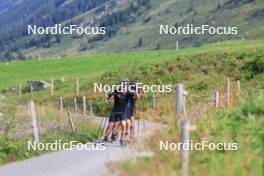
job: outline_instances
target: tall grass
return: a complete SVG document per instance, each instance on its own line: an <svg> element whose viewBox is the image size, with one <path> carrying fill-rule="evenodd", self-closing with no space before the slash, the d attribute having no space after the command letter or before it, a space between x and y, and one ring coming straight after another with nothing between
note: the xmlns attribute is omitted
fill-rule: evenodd
<svg viewBox="0 0 264 176"><path fill-rule="evenodd" d="M217 111L208 111L203 118L195 121L196 129L191 131L190 141L198 142L207 141L215 143L223 142L230 143L238 143L238 150L233 151L225 150L216 150L190 151L189 157L190 159L189 170L190 175L203 175L208 176L213 175L217 176L228 175L255 175L259 176L263 174L262 164L263 160L262 156L264 129L263 130L264 119L263 92L261 92L250 96L242 98L237 106L226 109L221 109ZM118 163L116 167L118 171L124 175L181 175L181 156L180 151L168 151L160 150L159 141L167 141L175 143L181 142L180 133L179 129L170 123L171 125L167 128L160 131L151 137L146 143L147 147L156 153L150 158L139 158L121 163Z"/></svg>

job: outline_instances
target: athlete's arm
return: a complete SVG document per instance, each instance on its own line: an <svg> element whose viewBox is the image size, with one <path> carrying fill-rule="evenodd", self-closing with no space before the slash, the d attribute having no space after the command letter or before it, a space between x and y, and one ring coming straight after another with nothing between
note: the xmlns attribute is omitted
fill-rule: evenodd
<svg viewBox="0 0 264 176"><path fill-rule="evenodd" d="M138 92L136 91L134 91L134 95L136 99L139 98L140 98L140 96Z"/></svg>
<svg viewBox="0 0 264 176"><path fill-rule="evenodd" d="M145 92L141 89L138 90L139 97L143 97L146 98L146 96Z"/></svg>
<svg viewBox="0 0 264 176"><path fill-rule="evenodd" d="M107 100L112 100L114 96L114 92L113 92L109 94L108 95Z"/></svg>

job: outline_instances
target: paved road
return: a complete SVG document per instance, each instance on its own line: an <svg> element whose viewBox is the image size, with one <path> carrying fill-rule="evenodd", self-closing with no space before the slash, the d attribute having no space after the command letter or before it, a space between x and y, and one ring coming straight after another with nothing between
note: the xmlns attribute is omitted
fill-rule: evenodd
<svg viewBox="0 0 264 176"><path fill-rule="evenodd" d="M107 170L106 163L111 162L123 160L132 157L142 154L134 150L132 146L122 147L117 143L112 143L114 144L106 145L106 150L100 151L91 151L83 150L79 151L75 150L54 152L22 161L11 163L0 167L0 176L92 176L111 175L111 173ZM143 123L140 122L139 129L143 129ZM140 141L142 138L140 136Z"/></svg>

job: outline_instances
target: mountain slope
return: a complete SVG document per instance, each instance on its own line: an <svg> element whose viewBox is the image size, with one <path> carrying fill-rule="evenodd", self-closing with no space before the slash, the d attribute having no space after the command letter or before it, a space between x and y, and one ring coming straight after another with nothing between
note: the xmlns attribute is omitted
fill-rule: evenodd
<svg viewBox="0 0 264 176"><path fill-rule="evenodd" d="M19 58L17 59L55 56L73 55L115 52L124 51L147 50L175 48L175 40L179 40L180 47L197 46L207 43L233 39L250 39L263 38L263 30L264 2L260 0L172 0L163 1L155 0L139 0L135 1L129 0L102 0L98 1L90 0L51 0L47 1L39 0L34 1L30 0L22 0L24 2L10 8L0 16L1 25L0 30L0 46L2 58L9 59ZM60 35L28 36L25 32L25 28L27 24L37 24L40 26L52 26L58 22L64 25L75 24L83 26L107 26L107 34L103 36L74 35L70 36L64 35ZM159 26L163 24L173 26L184 26L189 23L198 26L204 24L208 24L212 26L234 26L238 27L238 35L159 35Z"/></svg>

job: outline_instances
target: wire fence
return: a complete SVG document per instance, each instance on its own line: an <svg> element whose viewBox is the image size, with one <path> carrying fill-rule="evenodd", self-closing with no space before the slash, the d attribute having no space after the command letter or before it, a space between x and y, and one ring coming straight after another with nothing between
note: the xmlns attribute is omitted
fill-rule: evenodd
<svg viewBox="0 0 264 176"><path fill-rule="evenodd" d="M213 109L215 110L231 106L236 104L241 90L240 80L233 84L230 83L229 78L227 78L222 86L213 89L211 96L202 96L189 92L182 87L181 94L178 100L177 95L179 92L176 85L175 91L169 93L169 95L165 95L161 93L153 93L155 92L146 93L143 99L137 101L136 110L136 118L146 120L157 120L160 122L168 120L159 118L173 115L170 110L174 108L177 112L177 101L181 101L178 110L181 109L176 120L181 118L196 119L200 118L209 111ZM90 117L96 115L97 111L104 109L108 114L112 105L107 100L107 93L101 93L101 95L93 95L87 92L86 95L81 95L80 90L80 80L76 78L76 95L73 97L55 97L55 90L54 80L51 78L51 88L50 92L51 100L48 105L34 102L37 119L37 127L40 134L50 129L65 128L63 127L71 126L75 123L79 123L85 121ZM20 133L23 134L30 134L34 128L32 124L32 112L29 111L29 104L22 103L18 104L4 103L0 103L0 107L15 106L18 110L17 117L8 122L3 122L0 126L0 133L4 133L8 129L14 131L16 135ZM23 97L22 85L19 83L18 99ZM34 99L34 90L31 86L31 98ZM100 107L96 106L98 102L101 102ZM51 116L54 118L47 118ZM105 113L104 116L108 116ZM176 95L176 101L175 98L175 93Z"/></svg>
<svg viewBox="0 0 264 176"><path fill-rule="evenodd" d="M17 111L15 114L16 118L12 118L8 121L0 124L0 134L8 133L18 138L28 135L33 134L35 141L38 141L38 135L46 132L51 129L58 129L68 127L70 127L74 132L76 125L89 122L96 119L95 117L98 109L102 111L102 109L109 113L110 109L105 108L106 106L111 107L111 105L107 99L107 93L101 94L98 100L98 95L94 96L91 94L81 95L80 86L80 80L76 78L76 94L73 98L61 97L55 97L55 89L54 80L51 79L51 86L50 94L52 98L49 104L36 103L32 100L30 100L29 104L16 104L0 102L0 107L16 107ZM161 117L174 116L175 118L176 124L181 126L181 139L183 143L189 141L190 131L195 120L202 118L210 111L217 111L218 109L225 108L236 105L242 92L241 89L240 81L232 82L227 77L224 84L218 87L213 89L211 95L200 95L189 92L185 89L183 84L177 84L174 91L165 96L164 94L152 92L146 94L138 100L137 99L135 117L143 122L143 128L145 128L146 120L158 120L159 123L168 123L166 118ZM182 149L182 175L187 176L188 174L189 160L189 151ZM101 118L98 123L99 123L98 135L102 135L107 125L107 118ZM18 94L18 99L23 97L22 85L19 83ZM34 99L34 89L31 85L30 90L31 99ZM101 101L100 108L94 106Z"/></svg>

